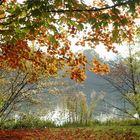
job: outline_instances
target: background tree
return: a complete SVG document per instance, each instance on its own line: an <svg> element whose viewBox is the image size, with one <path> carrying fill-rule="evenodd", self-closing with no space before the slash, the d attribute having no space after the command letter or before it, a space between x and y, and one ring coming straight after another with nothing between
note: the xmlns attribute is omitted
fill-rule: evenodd
<svg viewBox="0 0 140 140"><path fill-rule="evenodd" d="M103 76L115 89L121 93L124 104L124 106L120 107L119 107L112 105L113 106L117 109L126 114L130 116L135 118L135 117L139 118L140 116L140 87L139 89L140 81L140 58L140 54L136 44L136 46L132 45L133 46L129 46L129 52L127 57L119 59L117 63L114 62L114 60L112 64L111 62L111 73L105 76Z"/></svg>
<svg viewBox="0 0 140 140"><path fill-rule="evenodd" d="M79 89L76 93L75 93L71 91L70 90L70 94L66 94L62 99L65 103L65 105L63 105L64 109L67 110L68 116L67 123L79 123L85 125L83 124L87 124L91 123L94 119L94 114L96 107L101 99L102 99L104 95L103 94L97 95L96 92L91 93L91 97L90 102L88 101L85 93Z"/></svg>
<svg viewBox="0 0 140 140"><path fill-rule="evenodd" d="M21 71L17 71L18 70L14 71L4 71L4 74L2 75L3 83L1 85L0 92L1 100L0 113L0 117L6 119L7 117L11 112L11 111L14 112L14 110L17 110L18 105L26 102L26 103L29 102L35 105L35 103L39 103L39 94L41 89L40 85L37 85L37 83L29 84L28 80L29 81L30 80L28 74L29 73L22 73Z"/></svg>
<svg viewBox="0 0 140 140"><path fill-rule="evenodd" d="M7 117L11 116L14 114L19 112L19 114L21 114L20 112L23 112L23 114L30 111L31 112L35 112L39 109L38 113L35 114L39 116L42 114L43 115L41 112L43 109L41 108L44 108L44 111L47 107L47 110L51 109L51 103L50 103L52 99L50 98L49 100L49 94L53 94L54 96L63 93L62 90L57 90L57 88L60 89L65 86L66 88L66 82L65 84L62 80L60 83L60 80L56 81L53 77L52 79L48 78L41 73L42 75L37 81L32 79L31 80L31 75L28 73L23 72L19 70L10 71L12 70L1 70L1 78L0 83L1 81L0 90L0 116L2 120L5 119L7 119Z"/></svg>

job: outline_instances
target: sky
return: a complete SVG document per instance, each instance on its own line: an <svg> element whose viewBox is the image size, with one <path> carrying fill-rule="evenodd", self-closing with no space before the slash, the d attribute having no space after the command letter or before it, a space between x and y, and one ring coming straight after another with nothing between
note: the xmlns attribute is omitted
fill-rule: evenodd
<svg viewBox="0 0 140 140"><path fill-rule="evenodd" d="M100 55L100 57L107 59L105 60L110 60L115 58L115 56L116 58L118 54L121 54L123 56L127 56L128 52L128 46L124 44L125 45L119 45L121 46L117 45L116 46L116 50L119 52L117 54L112 52L112 51L107 52L109 51L107 51L105 46L103 44L99 44L101 45L95 46L97 47L93 49ZM76 39L75 42L73 38L72 43L72 44L71 48L73 52L82 52L87 49L92 49L88 46L85 47L75 46Z"/></svg>

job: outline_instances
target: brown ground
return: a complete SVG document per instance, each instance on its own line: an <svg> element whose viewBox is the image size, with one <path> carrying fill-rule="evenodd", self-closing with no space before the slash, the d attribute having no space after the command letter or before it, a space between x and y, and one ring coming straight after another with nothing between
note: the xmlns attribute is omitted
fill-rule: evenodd
<svg viewBox="0 0 140 140"><path fill-rule="evenodd" d="M140 140L140 138L135 134L131 132L122 133L106 132L100 131L96 131L84 129L78 129L80 128L71 129L59 128L57 129L26 129L8 130L0 130L0 140Z"/></svg>

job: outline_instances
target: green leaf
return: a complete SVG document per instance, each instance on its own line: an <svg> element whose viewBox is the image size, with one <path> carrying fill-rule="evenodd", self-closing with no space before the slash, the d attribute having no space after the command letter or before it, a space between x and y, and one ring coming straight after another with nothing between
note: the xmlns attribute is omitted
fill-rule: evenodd
<svg viewBox="0 0 140 140"><path fill-rule="evenodd" d="M78 26L76 26L78 30L81 30L79 31L83 30L84 27L83 24L78 24Z"/></svg>
<svg viewBox="0 0 140 140"><path fill-rule="evenodd" d="M121 21L123 25L124 23L124 25L128 23L128 20L125 18L124 17Z"/></svg>
<svg viewBox="0 0 140 140"><path fill-rule="evenodd" d="M73 26L77 26L76 22L70 19L69 20L68 18L67 23Z"/></svg>
<svg viewBox="0 0 140 140"><path fill-rule="evenodd" d="M56 44L57 42L54 37L53 35L49 35L48 38L49 42L53 43L51 44Z"/></svg>
<svg viewBox="0 0 140 140"><path fill-rule="evenodd" d="M37 17L37 16L41 16L41 13L39 9L36 9L32 11L32 16Z"/></svg>
<svg viewBox="0 0 140 140"><path fill-rule="evenodd" d="M97 19L93 18L95 19L91 18L93 19L89 19L88 22L91 24L95 24L97 21Z"/></svg>
<svg viewBox="0 0 140 140"><path fill-rule="evenodd" d="M18 35L19 34L21 33L21 29L20 28L16 28L15 31Z"/></svg>
<svg viewBox="0 0 140 140"><path fill-rule="evenodd" d="M109 19L110 15L109 17L108 13L105 13L101 14L100 18L101 16L101 18L106 20Z"/></svg>
<svg viewBox="0 0 140 140"><path fill-rule="evenodd" d="M112 41L115 42L118 40L119 36L119 34L117 30L113 30L112 33Z"/></svg>

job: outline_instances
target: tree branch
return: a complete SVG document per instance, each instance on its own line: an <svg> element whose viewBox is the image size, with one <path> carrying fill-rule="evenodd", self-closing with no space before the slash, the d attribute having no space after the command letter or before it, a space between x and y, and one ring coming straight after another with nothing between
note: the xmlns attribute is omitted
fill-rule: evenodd
<svg viewBox="0 0 140 140"><path fill-rule="evenodd" d="M106 6L101 8L93 7L89 9L71 9L65 10L61 9L57 10L47 10L46 12L58 13L73 12L96 12L104 10L111 9L122 6L132 4L137 2L132 1L134 0L130 0L125 2L115 4L111 6Z"/></svg>
<svg viewBox="0 0 140 140"><path fill-rule="evenodd" d="M103 100L103 101L112 107L128 115L133 118L135 118L134 114L131 114L128 110L124 109L121 108L110 103L105 100Z"/></svg>

